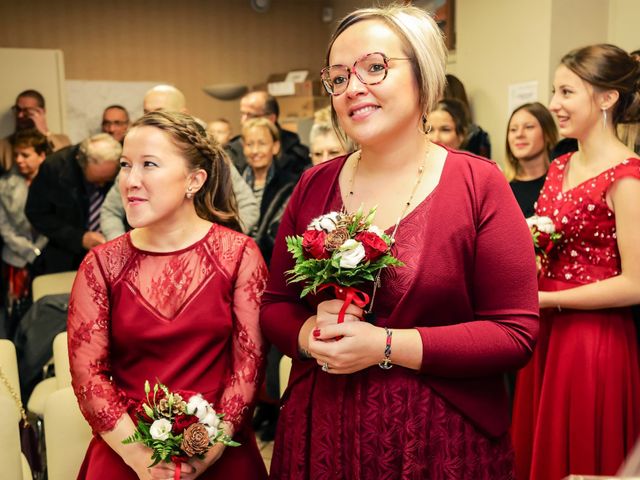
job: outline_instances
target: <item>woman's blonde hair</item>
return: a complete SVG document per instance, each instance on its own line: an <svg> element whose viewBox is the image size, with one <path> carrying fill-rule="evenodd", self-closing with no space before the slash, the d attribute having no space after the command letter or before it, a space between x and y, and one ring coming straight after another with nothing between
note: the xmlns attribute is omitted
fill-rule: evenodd
<svg viewBox="0 0 640 480"><path fill-rule="evenodd" d="M330 40L326 56L326 64L329 65L329 59L332 47L337 38L347 29L351 26L362 21L372 20L382 22L398 35L405 50L404 54L410 59L419 94L419 104L422 115L422 122L426 124L426 118L442 96L446 82L445 78L446 68L447 51L441 31L431 16L423 9L411 6L390 5L386 7L376 8L366 8L357 10L343 18L337 27ZM341 139L346 139L346 135L339 125L335 111L332 106L332 118Z"/></svg>
<svg viewBox="0 0 640 480"><path fill-rule="evenodd" d="M278 142L280 139L280 135L277 126L270 120L263 117L259 117L250 119L243 124L241 130L241 134L244 140L246 132L253 128L264 128L268 130L274 142Z"/></svg>

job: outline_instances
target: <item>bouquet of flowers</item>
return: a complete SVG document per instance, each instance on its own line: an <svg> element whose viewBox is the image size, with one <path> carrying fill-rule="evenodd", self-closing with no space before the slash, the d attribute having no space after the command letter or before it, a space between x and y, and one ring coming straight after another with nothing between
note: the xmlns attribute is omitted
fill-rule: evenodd
<svg viewBox="0 0 640 480"><path fill-rule="evenodd" d="M240 446L223 431L221 423L224 415L216 413L211 404L200 395L194 392L182 391L170 392L166 386L156 382L152 392L148 380L144 386L146 401L142 401L136 412L138 420L135 433L121 442L127 444L140 442L153 450L150 468L162 461L175 463L178 477L180 472L180 464L195 456L201 459L211 446L217 443L221 443L227 446Z"/></svg>
<svg viewBox="0 0 640 480"><path fill-rule="evenodd" d="M531 230L536 255L546 259L548 254L556 243L560 240L562 234L556 231L554 222L550 217L544 216L537 216L535 215L526 219L527 224Z"/></svg>
<svg viewBox="0 0 640 480"><path fill-rule="evenodd" d="M351 302L362 308L369 302L369 296L353 287L368 281L375 281L378 273L384 268L402 266L402 262L390 254L390 249L393 242L392 238L372 223L376 209L372 208L366 216L360 208L354 215L343 212L331 212L314 219L302 236L286 237L288 251L293 255L295 262L294 268L286 272L289 277L289 282L305 282L301 297L333 286L337 298L344 300L343 308L340 313L338 322L343 321L346 309Z"/></svg>

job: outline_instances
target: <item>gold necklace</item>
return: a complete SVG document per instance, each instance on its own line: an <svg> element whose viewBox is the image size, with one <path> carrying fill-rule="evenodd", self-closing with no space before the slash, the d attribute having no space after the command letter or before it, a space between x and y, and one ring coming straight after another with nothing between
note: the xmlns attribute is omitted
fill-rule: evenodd
<svg viewBox="0 0 640 480"><path fill-rule="evenodd" d="M430 144L428 144L427 150L418 169L416 181L411 191L409 198L404 204L403 208L395 223L392 233L390 236L391 241L391 245L393 245L400 221L406 214L409 208L422 179L425 168L427 158L430 152ZM348 202L350 207L354 195L353 188L355 178L361 158L361 151L358 151L356 161L353 169L353 173L350 179L347 202L345 202L344 207L345 211L349 210L345 207ZM381 286L381 282L380 278L382 270L378 270L374 281L370 304L365 313L369 314L372 312L377 289Z"/></svg>

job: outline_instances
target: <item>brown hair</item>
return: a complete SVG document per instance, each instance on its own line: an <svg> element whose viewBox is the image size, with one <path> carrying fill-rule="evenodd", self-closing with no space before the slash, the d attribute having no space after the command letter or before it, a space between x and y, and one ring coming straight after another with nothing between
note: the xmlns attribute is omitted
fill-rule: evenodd
<svg viewBox="0 0 640 480"><path fill-rule="evenodd" d="M504 166L504 171L505 175L509 181L513 180L519 172L520 166L518 159L514 156L509 144L508 135L510 123L514 115L521 110L525 110L536 118L541 127L543 135L545 150L547 154L547 167L551 157L551 152L558 140L558 133L556 125L552 116L548 109L542 104L538 102L524 104L515 109L510 116L507 123L506 150L506 157L507 161Z"/></svg>
<svg viewBox="0 0 640 480"><path fill-rule="evenodd" d="M464 145L471 123L470 119L468 115L468 111L465 106L460 100L453 98L444 98L439 101L433 111L444 111L450 115L455 125L455 132L462 140Z"/></svg>
<svg viewBox="0 0 640 480"><path fill-rule="evenodd" d="M613 107L612 118L614 126L620 123L633 123L640 120L640 63L635 60L625 51L616 46L609 44L596 44L571 51L561 59L561 63L583 80L600 90L616 90L619 94L619 99Z"/></svg>
<svg viewBox="0 0 640 480"><path fill-rule="evenodd" d="M207 178L203 186L194 194L194 204L197 215L203 219L223 225L237 231L241 231L234 194L232 188L230 165L223 149L192 116L183 113L163 111L154 111L146 114L135 122L132 127L147 126L158 128L167 134L182 154L190 169L194 170L203 169L207 174Z"/></svg>
<svg viewBox="0 0 640 480"><path fill-rule="evenodd" d="M45 135L35 128L29 128L31 129L20 130L14 133L11 139L12 145L15 147L19 147L24 148L33 147L35 152L38 154L43 154L48 155L52 153L52 149Z"/></svg>

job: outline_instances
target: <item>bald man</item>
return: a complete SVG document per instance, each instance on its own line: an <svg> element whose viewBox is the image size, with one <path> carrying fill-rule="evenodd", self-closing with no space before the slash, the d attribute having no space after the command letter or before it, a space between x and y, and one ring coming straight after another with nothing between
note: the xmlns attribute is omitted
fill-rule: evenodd
<svg viewBox="0 0 640 480"><path fill-rule="evenodd" d="M280 143L280 152L276 159L276 164L279 169L299 174L311 165L308 147L302 144L299 137L296 133L282 129L278 123L279 111L279 105L275 97L264 91L253 91L245 95L240 102L241 123L243 124L248 120L255 118L266 118L275 124L279 131ZM238 135L229 141L225 147L233 163L242 174L247 167L247 162L244 154L241 135Z"/></svg>
<svg viewBox="0 0 640 480"><path fill-rule="evenodd" d="M174 112L187 113L185 95L175 87L170 85L157 85L146 92L143 102L143 109L145 114L153 111L162 110Z"/></svg>
<svg viewBox="0 0 640 480"><path fill-rule="evenodd" d="M127 229L126 216L117 180L107 195L101 210L101 229L107 239L110 240L125 233ZM231 172L232 189L235 196L242 229L244 233L248 233L258 222L260 213L258 204L251 189L232 165ZM144 96L143 105L145 113L159 110L170 111L177 111L183 113L188 113L184 95L181 91L171 85L158 85L149 90ZM207 125L200 120L196 118L202 125L205 130Z"/></svg>

